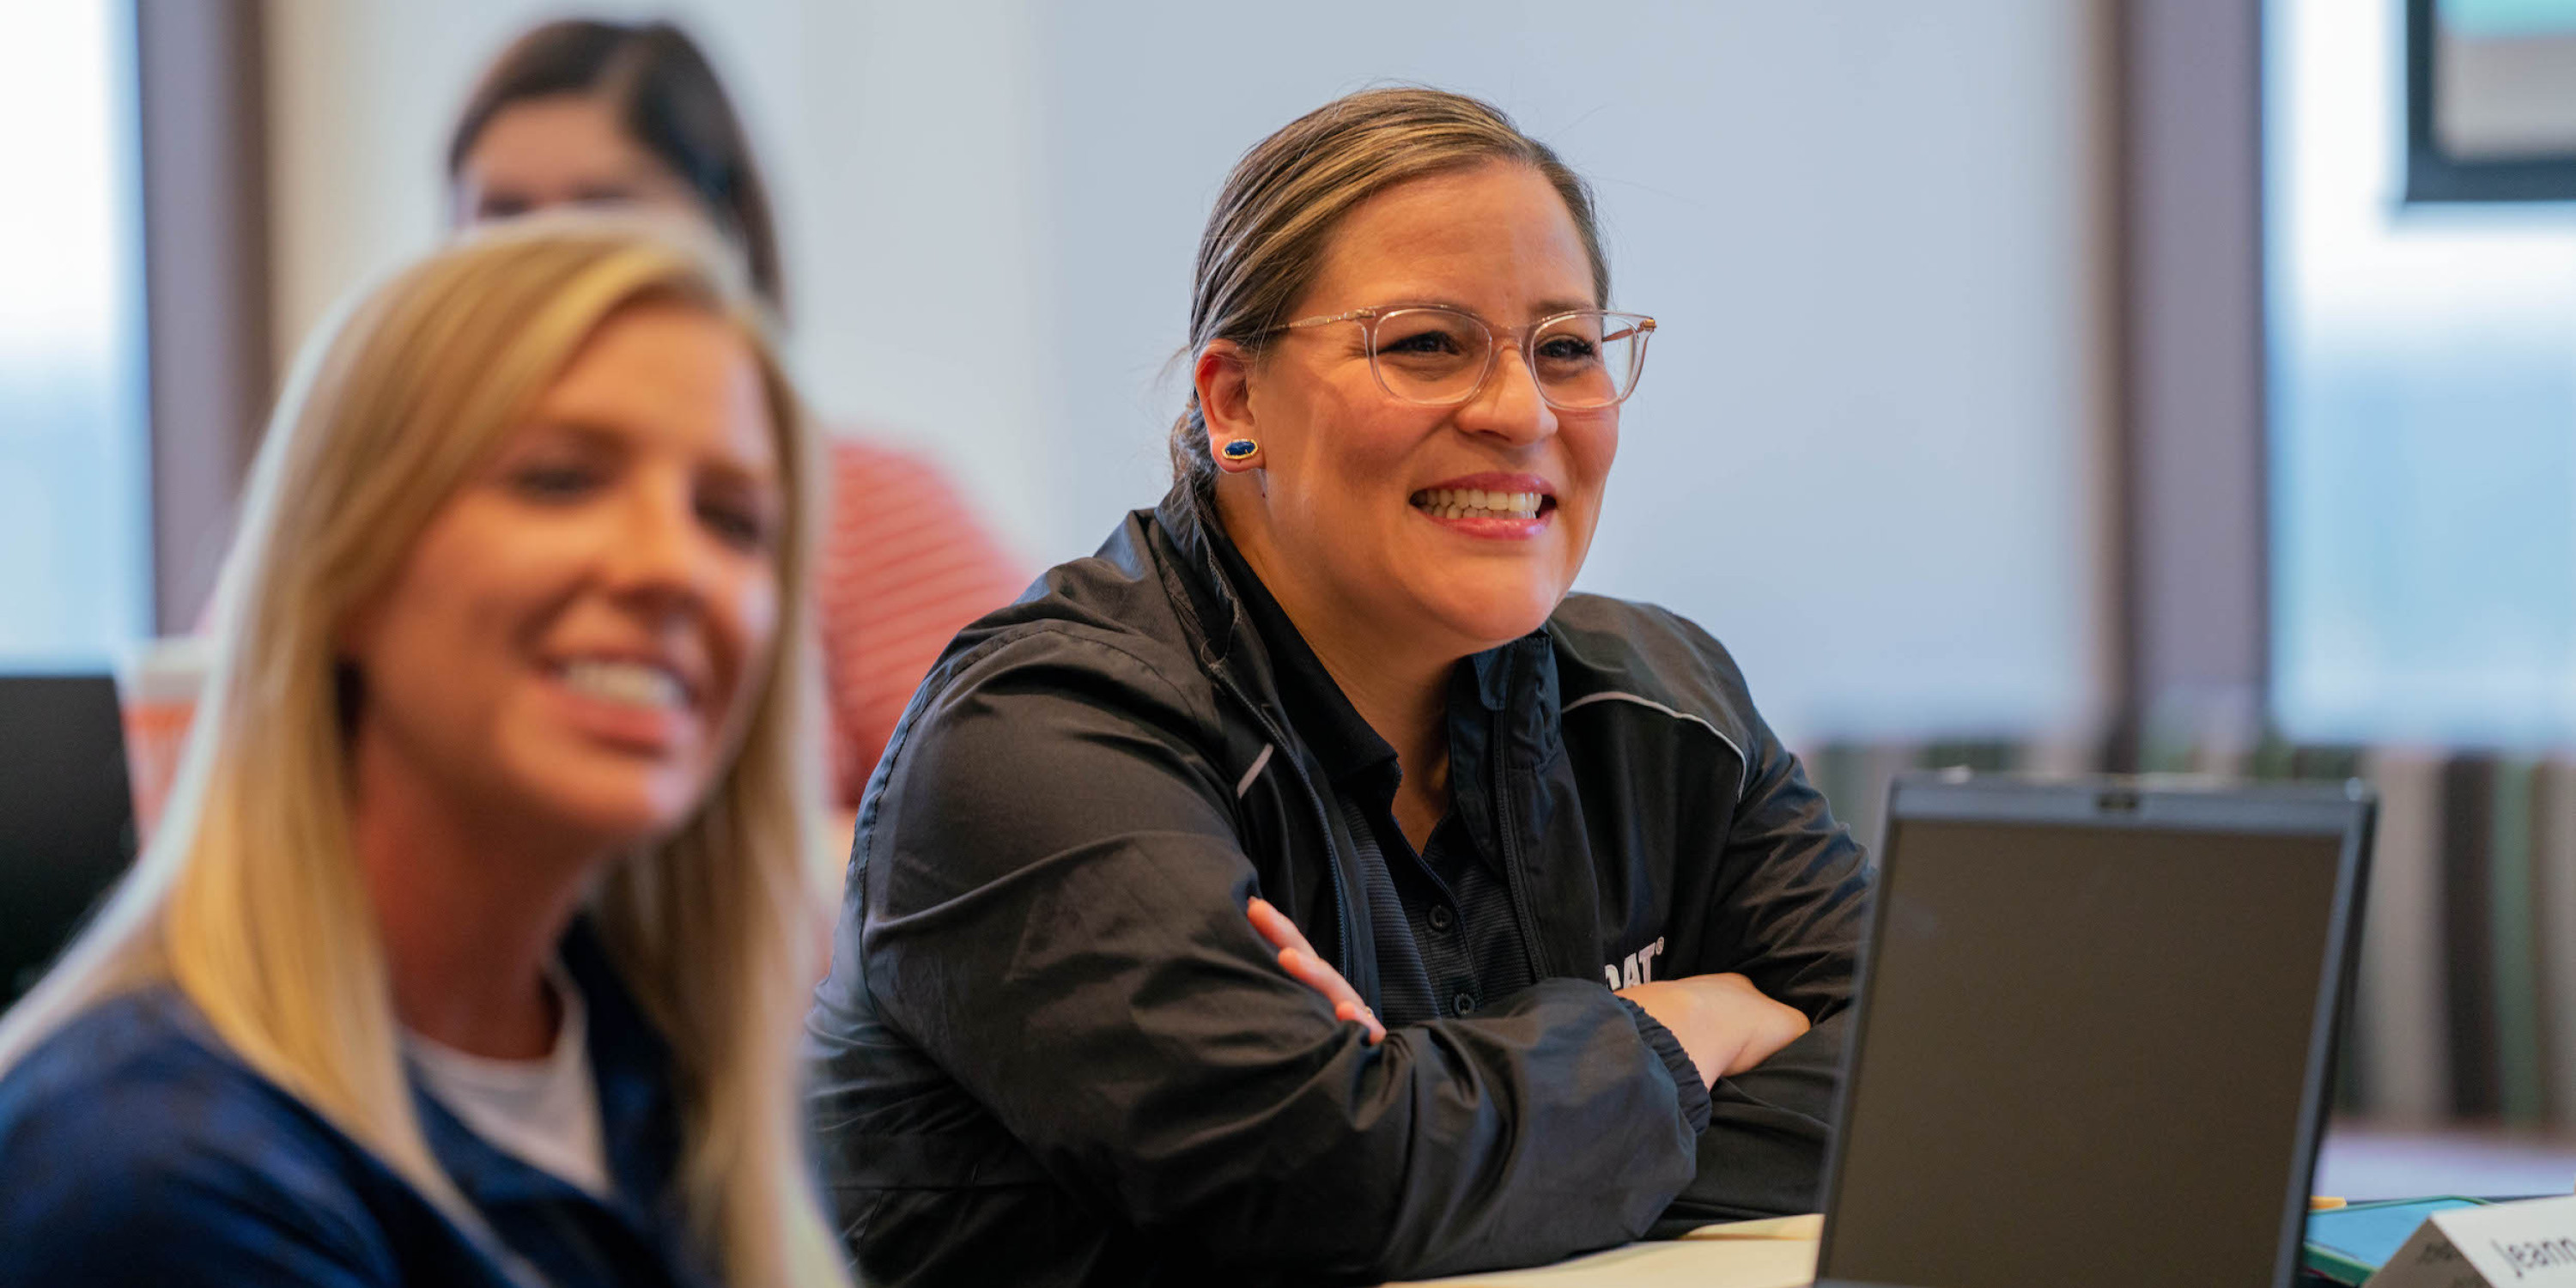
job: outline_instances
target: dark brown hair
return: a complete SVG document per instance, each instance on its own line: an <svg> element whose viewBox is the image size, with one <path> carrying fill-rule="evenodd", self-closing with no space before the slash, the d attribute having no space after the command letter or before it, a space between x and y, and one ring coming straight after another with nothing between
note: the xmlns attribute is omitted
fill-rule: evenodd
<svg viewBox="0 0 2576 1288"><path fill-rule="evenodd" d="M525 101L561 95L594 95L606 100L628 136L691 187L715 223L744 255L751 284L764 303L782 314L785 305L777 238L770 201L738 115L702 51L685 33L667 22L632 24L568 18L536 26L511 44L484 75L457 121L447 149L447 174L453 183L482 132L504 109Z"/></svg>
<svg viewBox="0 0 2576 1288"><path fill-rule="evenodd" d="M1499 108L1468 96L1416 85L1365 90L1333 101L1287 125L1248 151L1233 169L1216 200L1198 251L1187 350L1193 356L1215 339L1230 340L1256 355L1320 271L1334 229L1351 210L1377 193L1407 181L1499 161L1528 165L1548 180L1562 198L1582 240L1594 279L1597 306L1608 304L1609 277L1590 188L1545 145L1521 132ZM1195 394L1172 429L1170 451L1176 478L1208 483L1215 471Z"/></svg>

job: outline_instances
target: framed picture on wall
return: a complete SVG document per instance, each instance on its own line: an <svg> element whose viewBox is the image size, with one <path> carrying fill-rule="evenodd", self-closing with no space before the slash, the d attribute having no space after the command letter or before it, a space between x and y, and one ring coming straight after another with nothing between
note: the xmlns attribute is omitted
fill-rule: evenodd
<svg viewBox="0 0 2576 1288"><path fill-rule="evenodd" d="M2576 0L2406 0L2406 202L2576 201Z"/></svg>

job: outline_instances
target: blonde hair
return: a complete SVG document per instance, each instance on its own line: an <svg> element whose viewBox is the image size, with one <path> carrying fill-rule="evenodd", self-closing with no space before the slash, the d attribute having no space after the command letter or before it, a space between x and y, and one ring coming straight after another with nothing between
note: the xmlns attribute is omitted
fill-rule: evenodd
<svg viewBox="0 0 2576 1288"><path fill-rule="evenodd" d="M1577 227L1594 279L1597 306L1608 304L1609 275L1590 189L1549 147L1521 132L1501 110L1470 96L1419 86L1393 86L1352 93L1304 115L1248 150L1228 176L1211 211L1196 260L1187 354L1196 354L1213 340L1226 339L1257 355L1320 272L1335 228L1352 209L1382 191L1412 180L1500 161L1530 166L1553 185ZM1215 474L1202 413L1194 394L1171 430L1170 453L1176 479L1208 483Z"/></svg>
<svg viewBox="0 0 2576 1288"><path fill-rule="evenodd" d="M119 991L166 980L182 992L238 1057L321 1113L474 1230L481 1226L429 1150L403 1070L383 951L353 849L344 700L335 643L348 614L388 581L434 515L512 431L585 342L619 311L646 303L680 303L731 320L759 359L789 491L777 568L784 612L737 752L696 813L676 833L621 860L602 879L592 911L619 974L670 1042L683 1121L680 1190L695 1233L739 1285L846 1282L804 1161L794 1062L812 943L805 861L820 788L803 719L814 708L805 587L816 475L798 405L728 259L665 227L594 214L533 218L465 238L361 295L307 345L271 422L216 597L216 658L163 820L132 873L57 966L0 1025L0 1070L73 1015Z"/></svg>

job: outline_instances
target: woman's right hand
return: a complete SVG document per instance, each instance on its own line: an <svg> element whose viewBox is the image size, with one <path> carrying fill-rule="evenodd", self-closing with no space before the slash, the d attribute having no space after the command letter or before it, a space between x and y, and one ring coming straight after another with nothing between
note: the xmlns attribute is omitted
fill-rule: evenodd
<svg viewBox="0 0 2576 1288"><path fill-rule="evenodd" d="M1264 900L1254 896L1246 909L1254 927L1278 952L1279 964L1292 976L1323 996L1340 1021L1360 1024L1368 1045L1380 1044L1387 1034L1383 1024L1336 968L1323 961L1293 921Z"/></svg>
<svg viewBox="0 0 2576 1288"><path fill-rule="evenodd" d="M1615 992L1636 1005L1672 1033L1708 1083L1751 1069L1809 1030L1809 1021L1801 1011L1766 997L1742 974L1722 973L1643 983Z"/></svg>

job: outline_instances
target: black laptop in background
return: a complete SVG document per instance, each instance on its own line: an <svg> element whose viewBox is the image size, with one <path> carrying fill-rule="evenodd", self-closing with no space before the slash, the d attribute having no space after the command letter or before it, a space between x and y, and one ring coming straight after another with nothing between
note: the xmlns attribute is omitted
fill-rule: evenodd
<svg viewBox="0 0 2576 1288"><path fill-rule="evenodd" d="M1853 1288L2276 1288L2293 1283L2341 1014L2356 955L2374 802L2357 784L2214 787L2140 780L2047 781L1923 775L1895 786L1825 1189L1818 1283Z"/></svg>
<svg viewBox="0 0 2576 1288"><path fill-rule="evenodd" d="M0 1007L15 1001L39 976L130 862L135 851L135 831L117 690L112 676L97 675L0 675Z"/></svg>

